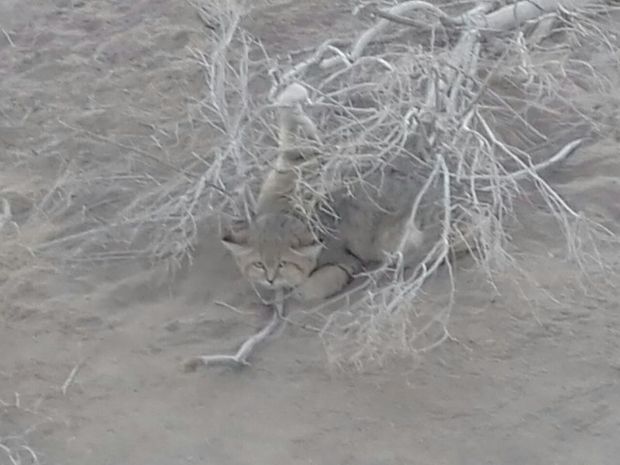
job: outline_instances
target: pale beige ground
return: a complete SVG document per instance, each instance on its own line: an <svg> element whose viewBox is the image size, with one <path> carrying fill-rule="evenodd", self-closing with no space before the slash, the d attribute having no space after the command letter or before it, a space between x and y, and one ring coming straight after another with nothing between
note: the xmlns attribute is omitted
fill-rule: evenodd
<svg viewBox="0 0 620 465"><path fill-rule="evenodd" d="M597 295L578 288L575 270L563 261L561 243L551 221L523 199L521 224L514 232L514 242L529 254L520 258L539 288L527 302L514 286L503 286L501 295L494 294L465 260L459 271L459 300L449 329L460 342L448 342L422 360L396 363L363 376L329 371L317 336L292 327L258 353L253 368L240 372L220 369L183 374L179 364L190 355L231 349L263 319L241 315L213 304L219 300L250 310L251 295L218 242L205 235L195 266L169 286L125 266L105 273L95 270L76 277L20 250L2 250L0 293L0 443L25 453L24 445L33 449L45 465L169 465L173 464L262 465L320 464L331 465L513 465L556 464L613 465L620 455L620 297L609 290ZM186 56L185 45L203 37L204 29L186 3L157 0L47 0L1 0L0 27L9 33L14 45L0 34L0 193L13 200L17 215L59 174L58 158L69 162L76 153L122 160L130 156L125 150L73 134L57 120L110 137L133 135L133 143L151 151L153 125L173 130L185 110L185 97L200 93L201 74L178 59ZM573 204L613 228L620 225L620 160L617 131L580 152L551 178ZM354 27L344 1L291 2L259 9L247 25L273 51L300 48L334 33L345 35ZM171 157L206 147L209 140L181 137L180 141L169 141ZM600 106L601 117L617 122L619 101L613 95ZM77 363L77 374L63 396L61 387ZM611 66L611 56L590 57L600 66ZM620 262L620 250L604 250L613 264ZM543 298L540 290L549 290L558 301ZM11 463L0 448L0 465Z"/></svg>

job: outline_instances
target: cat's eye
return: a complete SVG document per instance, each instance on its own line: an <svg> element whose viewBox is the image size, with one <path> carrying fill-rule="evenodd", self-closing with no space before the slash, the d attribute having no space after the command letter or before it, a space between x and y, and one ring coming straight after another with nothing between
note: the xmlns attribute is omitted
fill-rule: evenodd
<svg viewBox="0 0 620 465"><path fill-rule="evenodd" d="M289 265L289 262L285 261L281 261L278 266L281 269Z"/></svg>
<svg viewBox="0 0 620 465"><path fill-rule="evenodd" d="M255 269L260 270L264 270L265 268L262 262L253 262L252 265Z"/></svg>

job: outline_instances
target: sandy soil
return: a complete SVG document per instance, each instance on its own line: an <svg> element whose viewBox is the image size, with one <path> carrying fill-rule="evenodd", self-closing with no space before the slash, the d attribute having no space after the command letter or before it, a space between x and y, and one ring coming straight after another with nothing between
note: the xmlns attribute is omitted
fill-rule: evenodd
<svg viewBox="0 0 620 465"><path fill-rule="evenodd" d="M257 354L254 368L242 371L219 369L188 374L179 369L182 361L196 354L232 349L265 318L259 311L242 316L216 304L220 301L252 310L253 296L216 240L205 234L194 266L168 286L135 266L103 271L95 267L78 275L12 246L0 249L0 444L20 454L24 464L31 463L29 448L43 464L65 465L248 464L462 465L497 464L616 464L620 453L620 318L617 295L579 287L575 270L563 260L562 244L550 219L524 200L522 221L512 234L533 281L505 287L494 293L464 260L459 269L458 305L449 328L458 342L448 342L418 361L394 362L380 370L353 375L329 369L317 336L292 327ZM93 3L74 0L0 0L0 48L0 193L11 200L17 217L25 213L59 173L59 160L68 163L78 154L98 160L130 159L127 150L74 134L66 125L83 128L106 137L132 136L133 143L151 150L154 127L173 129L183 117L186 96L199 93L201 74L181 61L186 45L202 38L205 30L186 3L161 0L99 0ZM582 150L551 178L573 205L616 230L620 225L620 163L617 131ZM355 27L343 1L315 0L262 5L247 25L273 52L320 42L332 30L345 35ZM206 146L208 139L182 137L167 142L171 158ZM600 105L601 118L618 121L618 99L612 96ZM603 249L611 264L620 264L620 249ZM612 57L601 53L591 58L600 66L611 66ZM38 233L30 222L21 229L24 236ZM12 463L0 446L0 465Z"/></svg>

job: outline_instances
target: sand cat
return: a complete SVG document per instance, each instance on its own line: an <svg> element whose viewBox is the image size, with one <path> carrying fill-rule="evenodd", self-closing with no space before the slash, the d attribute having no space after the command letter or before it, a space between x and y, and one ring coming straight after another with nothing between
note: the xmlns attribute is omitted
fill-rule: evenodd
<svg viewBox="0 0 620 465"><path fill-rule="evenodd" d="M350 185L329 193L331 212L314 208L322 228L312 227L307 214L301 214L294 201L296 189L302 175L302 168L312 161L320 142L316 127L303 110L302 103L309 100L306 89L298 84L292 84L279 96L279 152L274 168L269 172L260 189L255 214L249 223L244 221L224 234L222 241L234 257L242 273L252 284L271 289L290 289L302 301L319 301L338 293L359 273L380 264L398 252L403 254L406 264L417 264L442 234L442 191L437 182L425 187L429 176L428 165L411 153L400 155L379 169L370 169ZM450 227L456 227L456 235L448 238L452 253L461 254L471 252L470 239L475 232L468 220L452 219ZM528 169L521 169L510 174L513 180L525 178L533 171L538 171L566 159L582 143L582 139L576 139L565 146L551 158ZM316 145L308 149L293 143L294 135L300 128Z"/></svg>
<svg viewBox="0 0 620 465"><path fill-rule="evenodd" d="M309 138L319 143L318 131L302 108L302 103L309 98L305 88L298 84L292 84L279 96L279 154L274 167L263 183L258 196L256 211L251 222L238 225L223 236L222 241L234 257L243 275L253 284L272 289L293 289L296 296L302 301L315 301L324 299L340 291L365 267L381 263L390 254L415 248L422 243L423 236L412 217L412 207L423 180L414 177L405 170L388 167L377 171L358 184L332 193L331 206L336 215L318 212L324 228L314 232L307 219L295 209L291 198L300 176L299 167L308 160L304 150L291 145L296 130L302 129Z"/></svg>

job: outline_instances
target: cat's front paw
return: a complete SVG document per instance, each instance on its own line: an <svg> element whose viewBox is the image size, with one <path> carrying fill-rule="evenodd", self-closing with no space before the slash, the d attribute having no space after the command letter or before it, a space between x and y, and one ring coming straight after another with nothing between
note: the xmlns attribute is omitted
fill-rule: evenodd
<svg viewBox="0 0 620 465"><path fill-rule="evenodd" d="M294 297L298 300L303 302L312 303L318 302L324 300L331 295L328 290L323 287L321 283L316 280L309 280L304 283L296 288L293 293Z"/></svg>
<svg viewBox="0 0 620 465"><path fill-rule="evenodd" d="M328 298L344 288L349 283L349 276L342 268L332 265L328 265L317 270L303 283L295 289L294 294L297 299L304 302L319 302Z"/></svg>

